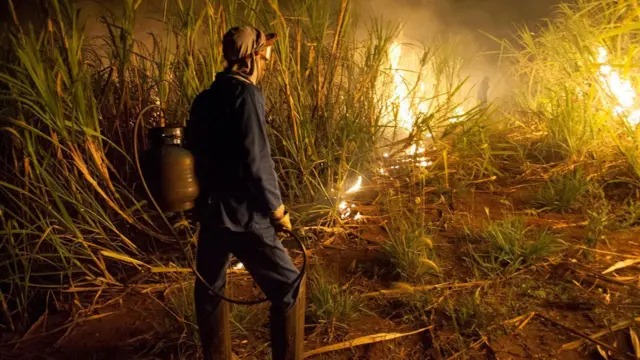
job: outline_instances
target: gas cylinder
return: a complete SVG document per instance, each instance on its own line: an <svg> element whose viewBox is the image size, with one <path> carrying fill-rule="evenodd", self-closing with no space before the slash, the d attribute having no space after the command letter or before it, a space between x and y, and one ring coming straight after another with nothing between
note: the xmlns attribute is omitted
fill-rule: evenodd
<svg viewBox="0 0 640 360"><path fill-rule="evenodd" d="M184 129L180 127L160 127L149 130L150 147L143 155L143 175L153 197L163 211L171 213L190 210L194 207L199 191L198 183L195 175L194 158L190 151L182 147Z"/></svg>

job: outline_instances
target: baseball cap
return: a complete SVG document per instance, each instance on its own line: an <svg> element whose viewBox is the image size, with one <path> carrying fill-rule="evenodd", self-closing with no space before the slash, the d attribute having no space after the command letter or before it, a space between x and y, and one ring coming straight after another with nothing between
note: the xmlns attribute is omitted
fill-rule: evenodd
<svg viewBox="0 0 640 360"><path fill-rule="evenodd" d="M230 28L223 38L223 54L226 61L232 63L258 53L262 50L269 47L276 41L278 37L276 33L265 33L254 27L250 26L244 26Z"/></svg>

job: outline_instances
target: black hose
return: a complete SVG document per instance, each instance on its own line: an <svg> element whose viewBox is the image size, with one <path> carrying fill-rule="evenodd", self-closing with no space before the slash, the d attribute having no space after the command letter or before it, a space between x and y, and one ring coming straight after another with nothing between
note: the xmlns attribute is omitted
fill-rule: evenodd
<svg viewBox="0 0 640 360"><path fill-rule="evenodd" d="M134 128L134 155L137 168L140 177L144 188L149 198L167 226L171 231L175 237L187 261L190 268L193 272L198 280L202 282L208 289L211 294L233 304L242 305L253 305L263 303L269 300L265 297L260 299L249 301L236 300L225 296L214 289L201 275L197 270L186 249L180 240L180 238L176 231L164 214L162 210L154 198L145 180L140 164L138 146L138 137L139 125L143 115L147 111L157 106L151 105L141 111L136 121ZM299 274L287 289L287 293L297 286L306 272L307 262L307 258L306 249L300 237L291 230L282 230L294 238L299 245L303 255L303 263Z"/></svg>

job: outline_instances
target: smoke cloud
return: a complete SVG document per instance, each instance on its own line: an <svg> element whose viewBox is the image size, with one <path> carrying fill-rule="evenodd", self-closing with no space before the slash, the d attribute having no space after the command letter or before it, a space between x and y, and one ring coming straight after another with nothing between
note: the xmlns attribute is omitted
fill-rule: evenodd
<svg viewBox="0 0 640 360"><path fill-rule="evenodd" d="M518 26L527 25L534 28L546 18L552 15L553 7L561 2L560 0L354 0L353 4L361 18L379 18L404 24L401 41L407 41L428 44L437 39L456 39L460 50L458 55L464 58L469 65L465 70L472 82L477 83L487 75L491 80L491 98L506 89L505 78L498 68L497 56L489 54L500 50L500 44L491 38L487 34L500 38L511 38ZM164 28L156 19L161 18L164 0L144 0L137 15L135 37L144 41L149 37L148 32L160 31ZM84 19L88 19L85 37L101 36L102 26L95 20L107 9L118 9L123 0L103 0L99 2L92 0L73 0L81 7ZM13 0L21 19L33 21L38 21L37 0ZM0 6L0 21L5 22L11 21L10 13ZM280 0L281 5L287 6L300 0Z"/></svg>
<svg viewBox="0 0 640 360"><path fill-rule="evenodd" d="M368 17L382 17L387 20L400 22L404 24L401 40L426 44L441 41L457 41L460 55L466 62L465 75L470 77L470 84L478 83L488 75L491 84L490 98L495 99L510 88L509 82L502 69L498 68L500 45L493 37L500 39L512 39L518 28L525 25L531 28L535 28L552 15L556 5L560 4L562 0L537 0L533 1L521 0L375 0L367 1L363 0L358 3L358 10Z"/></svg>

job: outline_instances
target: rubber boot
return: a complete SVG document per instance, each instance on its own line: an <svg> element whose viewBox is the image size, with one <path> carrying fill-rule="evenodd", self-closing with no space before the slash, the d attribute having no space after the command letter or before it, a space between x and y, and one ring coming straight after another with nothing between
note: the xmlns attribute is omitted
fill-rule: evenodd
<svg viewBox="0 0 640 360"><path fill-rule="evenodd" d="M231 337L229 317L229 304L225 301L217 299L218 305L211 311L207 311L203 314L198 314L198 320L200 339L202 344L202 348L204 356L204 360L231 360L237 358L232 354L231 341Z"/></svg>
<svg viewBox="0 0 640 360"><path fill-rule="evenodd" d="M304 351L303 347L304 335L304 324L306 289L306 276L302 277L296 301L292 307L284 313L272 312L271 327L272 360L302 360Z"/></svg>

